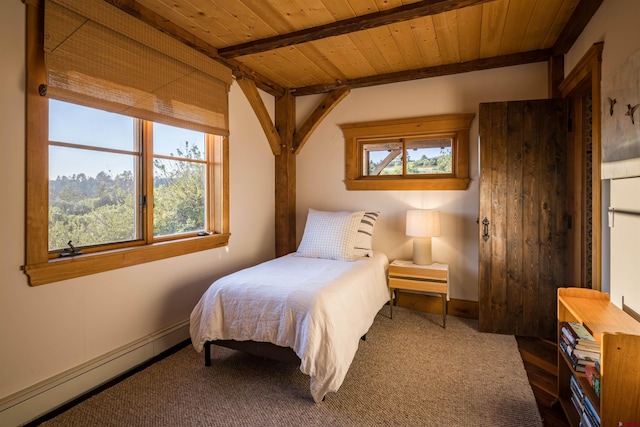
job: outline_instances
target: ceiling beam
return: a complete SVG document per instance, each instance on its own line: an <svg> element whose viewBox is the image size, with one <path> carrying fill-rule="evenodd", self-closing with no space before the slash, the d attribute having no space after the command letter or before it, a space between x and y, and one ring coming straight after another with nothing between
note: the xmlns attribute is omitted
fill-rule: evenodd
<svg viewBox="0 0 640 427"><path fill-rule="evenodd" d="M272 153L277 156L281 154L281 138L275 126L271 120L271 118L253 80L245 78L237 78L236 80L253 109L266 136L272 150Z"/></svg>
<svg viewBox="0 0 640 427"><path fill-rule="evenodd" d="M480 4L493 0L424 0L419 2L413 3L390 9L359 16L352 18L276 36L219 49L217 54L226 59L263 52L292 45L345 34L432 15Z"/></svg>
<svg viewBox="0 0 640 427"><path fill-rule="evenodd" d="M553 51L554 55L562 55L566 54L575 42L598 9L604 0L581 0L574 10L570 18L553 46Z"/></svg>
<svg viewBox="0 0 640 427"><path fill-rule="evenodd" d="M552 56L552 49L544 49L520 53L512 54L457 63L390 73L324 84L313 85L291 89L292 95L297 96L325 93L343 87L347 87L351 89L428 78L476 71L546 61Z"/></svg>
<svg viewBox="0 0 640 427"><path fill-rule="evenodd" d="M215 60L232 69L234 75L241 78L245 77L249 78L255 82L257 87L274 96L282 96L287 91L282 86L247 67L238 61L231 59L226 59L220 56L217 49L204 41L148 8L138 3L134 0L103 0L116 7L150 26L159 30L205 55Z"/></svg>
<svg viewBox="0 0 640 427"><path fill-rule="evenodd" d="M299 154L302 148L308 139L318 126L324 119L338 104L342 100L350 93L350 89L345 87L345 88L336 89L327 94L309 117L305 121L301 127L295 131L293 141L293 147L295 155Z"/></svg>

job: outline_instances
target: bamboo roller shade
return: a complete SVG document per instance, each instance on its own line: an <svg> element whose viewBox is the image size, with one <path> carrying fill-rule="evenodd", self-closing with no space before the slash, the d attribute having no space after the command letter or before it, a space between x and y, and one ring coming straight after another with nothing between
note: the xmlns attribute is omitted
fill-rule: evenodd
<svg viewBox="0 0 640 427"><path fill-rule="evenodd" d="M44 47L47 72L48 97L139 118L218 135L228 136L228 92L232 79L231 70L223 65L100 0L46 0L45 5L45 32Z"/></svg>

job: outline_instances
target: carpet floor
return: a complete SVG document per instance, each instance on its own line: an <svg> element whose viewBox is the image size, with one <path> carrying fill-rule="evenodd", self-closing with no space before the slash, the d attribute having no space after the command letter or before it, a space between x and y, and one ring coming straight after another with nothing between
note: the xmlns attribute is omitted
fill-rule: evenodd
<svg viewBox="0 0 640 427"><path fill-rule="evenodd" d="M441 327L442 316L394 307L394 319L389 319L389 307L385 306L377 316L365 340L360 342L358 351L343 384L337 393L329 393L323 403L314 404L309 391L309 378L300 372L297 366L252 356L216 346L212 347L212 367L204 367L204 357L189 346L69 409L65 412L41 424L45 426L362 426L542 426L542 421L513 336L479 333L476 321L448 316L446 330Z"/></svg>

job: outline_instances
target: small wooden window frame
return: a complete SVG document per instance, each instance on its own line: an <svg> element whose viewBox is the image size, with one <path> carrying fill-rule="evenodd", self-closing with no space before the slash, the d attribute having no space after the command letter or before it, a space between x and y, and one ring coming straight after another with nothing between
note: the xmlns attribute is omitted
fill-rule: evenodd
<svg viewBox="0 0 640 427"><path fill-rule="evenodd" d="M474 113L455 114L391 120L370 122L364 122L340 125L345 139L345 183L347 190L466 190L470 181L469 176L469 132ZM436 174L431 175L403 176L365 176L363 172L363 156L361 140L397 138L408 138L416 136L427 137L439 137L445 134L452 134L452 156L453 176L449 174L443 176Z"/></svg>

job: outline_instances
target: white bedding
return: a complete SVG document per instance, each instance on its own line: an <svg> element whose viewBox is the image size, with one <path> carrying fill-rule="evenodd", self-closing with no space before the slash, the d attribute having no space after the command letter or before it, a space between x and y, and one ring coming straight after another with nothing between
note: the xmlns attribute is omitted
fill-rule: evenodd
<svg viewBox="0 0 640 427"><path fill-rule="evenodd" d="M200 353L206 341L222 339L261 341L292 348L301 360L300 370L311 377L310 384L311 394L316 402L321 401L326 393L338 390L356 353L360 339L369 329L378 311L389 299L386 277L388 258L377 251L373 257L363 257L353 262L301 257L291 254L242 270L219 279L210 286L191 313L190 333L193 345Z"/></svg>

